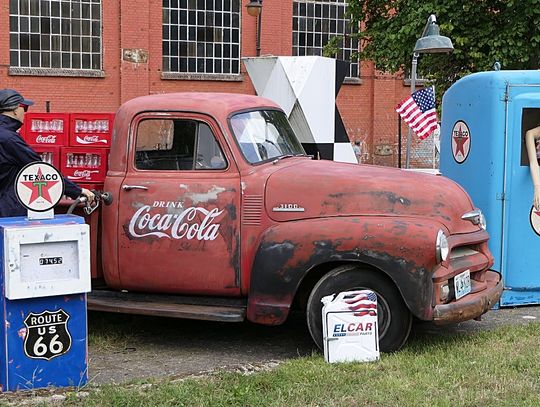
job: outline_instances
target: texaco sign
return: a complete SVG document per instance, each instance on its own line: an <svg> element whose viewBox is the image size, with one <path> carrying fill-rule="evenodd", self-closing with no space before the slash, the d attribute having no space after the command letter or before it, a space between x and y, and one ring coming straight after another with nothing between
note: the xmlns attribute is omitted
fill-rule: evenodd
<svg viewBox="0 0 540 407"><path fill-rule="evenodd" d="M64 184L62 176L52 165L42 162L35 162L29 164L22 168L16 178L15 187L17 197L23 206L32 211L39 212L44 212L50 210L59 202L63 195L64 191Z"/></svg>
<svg viewBox="0 0 540 407"><path fill-rule="evenodd" d="M470 131L466 123L460 120L455 123L451 133L452 153L454 158L456 162L460 164L464 162L467 158L469 154L471 145L471 136Z"/></svg>

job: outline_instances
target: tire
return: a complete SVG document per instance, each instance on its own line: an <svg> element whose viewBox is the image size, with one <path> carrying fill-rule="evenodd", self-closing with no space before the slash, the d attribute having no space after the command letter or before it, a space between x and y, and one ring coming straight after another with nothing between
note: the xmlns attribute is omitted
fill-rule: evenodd
<svg viewBox="0 0 540 407"><path fill-rule="evenodd" d="M395 285L382 273L366 269L356 265L346 265L335 268L321 278L313 288L307 302L306 313L308 329L314 341L321 350L323 350L322 307L321 299L325 296L347 291L362 289L369 289L377 294L377 306L379 341L379 347L382 352L391 352L399 350L405 343L409 335L412 323L412 316Z"/></svg>

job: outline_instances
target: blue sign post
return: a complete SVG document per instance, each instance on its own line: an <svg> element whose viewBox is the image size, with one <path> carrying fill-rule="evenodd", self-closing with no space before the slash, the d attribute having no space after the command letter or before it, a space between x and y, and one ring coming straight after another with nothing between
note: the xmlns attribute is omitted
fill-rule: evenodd
<svg viewBox="0 0 540 407"><path fill-rule="evenodd" d="M458 81L444 94L442 112L440 169L442 174L456 181L466 189L473 201L485 214L490 235L489 247L494 256L494 269L503 275L504 291L500 302L501 306L540 304L540 266L538 260L540 249L540 213L532 208L533 188L525 142L526 131L540 124L540 71L493 71L473 74Z"/></svg>

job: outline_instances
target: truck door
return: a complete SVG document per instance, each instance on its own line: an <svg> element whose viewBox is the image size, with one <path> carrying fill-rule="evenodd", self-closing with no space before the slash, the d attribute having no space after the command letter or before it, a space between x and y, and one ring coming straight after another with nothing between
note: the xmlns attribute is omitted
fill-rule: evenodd
<svg viewBox="0 0 540 407"><path fill-rule="evenodd" d="M119 253L120 281L123 289L137 291L216 295L239 295L239 227L240 179L238 170L223 139L218 126L205 115L160 114L144 114L137 117L131 130L128 169L121 187L119 211Z"/></svg>
<svg viewBox="0 0 540 407"><path fill-rule="evenodd" d="M540 124L540 87L529 85L510 85L510 94L508 112L508 126L507 147L508 153L506 165L506 192L504 216L503 265L502 271L505 290L501 299L501 305L513 305L536 304L540 303L540 267L538 261L538 254L540 250L540 213L532 207L533 193L533 184L530 174L529 163L525 143L525 135L526 131Z"/></svg>

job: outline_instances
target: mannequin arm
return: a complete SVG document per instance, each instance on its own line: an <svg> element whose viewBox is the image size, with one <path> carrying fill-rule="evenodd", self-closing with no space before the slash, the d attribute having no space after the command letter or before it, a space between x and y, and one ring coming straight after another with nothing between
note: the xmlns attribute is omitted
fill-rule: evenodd
<svg viewBox="0 0 540 407"><path fill-rule="evenodd" d="M534 190L533 203L534 206L537 211L540 210L540 174L536 151L535 141L540 138L540 126L534 128L527 131L525 138L531 176L533 183Z"/></svg>

